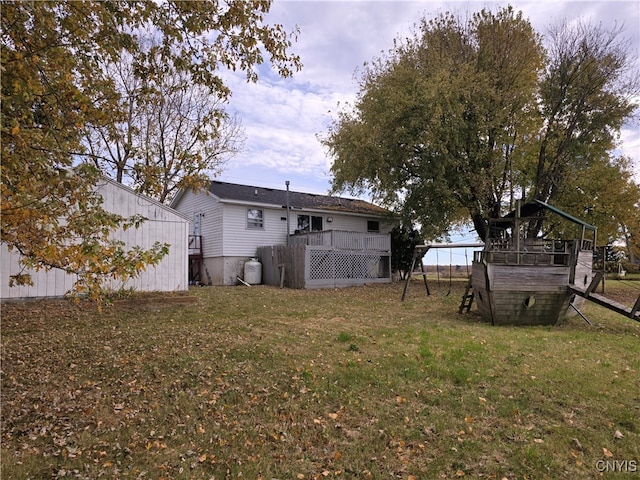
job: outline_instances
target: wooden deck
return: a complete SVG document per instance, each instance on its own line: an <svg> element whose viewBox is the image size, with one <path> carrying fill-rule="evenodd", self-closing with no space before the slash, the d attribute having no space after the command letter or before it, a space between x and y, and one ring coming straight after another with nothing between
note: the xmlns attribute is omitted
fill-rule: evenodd
<svg viewBox="0 0 640 480"><path fill-rule="evenodd" d="M263 270L265 282L273 282L278 278L278 284L293 288L326 288L363 285L370 283L387 283L391 281L391 235L369 232L358 232L339 230L326 230L315 232L306 232L288 236L289 246L259 247L259 255L263 259Z"/></svg>

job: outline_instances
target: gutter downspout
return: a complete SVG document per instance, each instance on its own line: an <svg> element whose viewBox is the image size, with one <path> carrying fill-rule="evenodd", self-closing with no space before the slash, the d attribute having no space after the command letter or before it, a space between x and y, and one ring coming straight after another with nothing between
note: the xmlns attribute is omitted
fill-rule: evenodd
<svg viewBox="0 0 640 480"><path fill-rule="evenodd" d="M286 188L286 221L287 225L286 240L286 245L289 246L290 224L290 208L289 187L290 184L289 180L285 180Z"/></svg>

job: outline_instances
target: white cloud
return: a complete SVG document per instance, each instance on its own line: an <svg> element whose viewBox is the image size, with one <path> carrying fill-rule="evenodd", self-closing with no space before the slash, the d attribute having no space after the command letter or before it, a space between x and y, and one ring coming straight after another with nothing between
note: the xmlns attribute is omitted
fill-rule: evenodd
<svg viewBox="0 0 640 480"><path fill-rule="evenodd" d="M495 8L498 3L458 1L451 2L415 1L289 1L275 0L267 19L270 23L282 23L289 31L297 24L300 29L299 41L290 49L301 56L304 68L290 79L281 79L266 67L260 69L261 77L257 84L246 83L244 75L235 73L224 74L233 93L229 109L239 115L246 130L247 139L244 152L229 162L220 179L228 181L276 187L284 186L284 179L290 179L297 190L326 193L330 185L330 161L316 136L325 134L341 103L352 101L357 91L354 71L392 47L395 38L409 35L414 25L422 17L432 18L445 10L464 15L486 8ZM516 10L521 10L539 32L544 34L548 25L558 23L564 19L569 21L586 20L611 28L616 24L626 24L626 35L632 38L632 45L640 46L640 1L616 1L612 2L543 0L532 2L510 2ZM622 153L635 159L636 165L640 169L640 133L637 128L627 128L622 133Z"/></svg>

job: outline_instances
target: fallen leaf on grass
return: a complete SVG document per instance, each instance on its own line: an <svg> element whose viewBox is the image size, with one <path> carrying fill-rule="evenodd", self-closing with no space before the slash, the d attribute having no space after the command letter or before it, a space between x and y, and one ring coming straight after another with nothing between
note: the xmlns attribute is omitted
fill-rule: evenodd
<svg viewBox="0 0 640 480"><path fill-rule="evenodd" d="M624 435L619 431L621 430L616 430L614 434L614 438L619 439L625 438L624 437Z"/></svg>
<svg viewBox="0 0 640 480"><path fill-rule="evenodd" d="M613 453L606 448L603 447L602 449L605 456L605 457L609 458L613 457Z"/></svg>

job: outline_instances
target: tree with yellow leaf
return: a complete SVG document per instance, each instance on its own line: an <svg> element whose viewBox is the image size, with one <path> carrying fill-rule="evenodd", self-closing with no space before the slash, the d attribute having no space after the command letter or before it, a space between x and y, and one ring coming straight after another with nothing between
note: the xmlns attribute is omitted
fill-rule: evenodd
<svg viewBox="0 0 640 480"><path fill-rule="evenodd" d="M257 80L256 66L264 61L265 52L281 76L288 76L301 67L299 58L288 53L292 39L282 26L264 24L264 17L271 5L271 0L234 0L225 3L212 0L196 2L103 2L85 1L63 2L6 2L2 3L1 84L2 117L1 210L1 240L9 249L21 252L24 266L39 269L59 268L78 275L77 290L100 298L102 279L133 277L147 266L156 264L167 251L168 245L157 244L149 250L127 249L113 238L112 233L119 228L135 228L143 218L123 218L105 211L94 186L101 173L89 159L84 134L88 125L110 125L126 117L114 79L101 65L115 62L125 53L131 56L138 78L160 78L163 66L149 61L148 52L140 48L136 32L151 29L159 38L158 49L178 73L187 74L194 83L223 98L230 93L217 72L220 66L245 71L249 81ZM13 282L23 284L31 282L28 275L15 275Z"/></svg>

